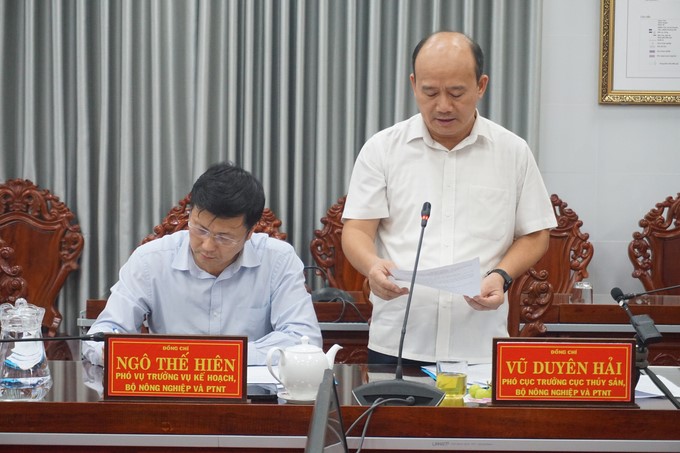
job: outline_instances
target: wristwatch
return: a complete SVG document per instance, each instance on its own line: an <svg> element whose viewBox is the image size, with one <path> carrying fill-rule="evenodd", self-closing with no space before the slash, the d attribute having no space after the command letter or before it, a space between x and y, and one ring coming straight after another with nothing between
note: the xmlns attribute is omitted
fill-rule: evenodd
<svg viewBox="0 0 680 453"><path fill-rule="evenodd" d="M507 272L502 269L498 268L491 270L487 272L486 276L490 275L492 273L497 273L503 277L504 281L503 288L504 292L507 292L509 288L513 281L513 280Z"/></svg>

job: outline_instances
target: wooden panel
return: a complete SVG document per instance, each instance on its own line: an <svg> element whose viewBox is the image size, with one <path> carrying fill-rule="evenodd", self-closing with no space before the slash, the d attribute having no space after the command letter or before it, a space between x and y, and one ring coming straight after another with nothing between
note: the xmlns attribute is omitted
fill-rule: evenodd
<svg viewBox="0 0 680 453"><path fill-rule="evenodd" d="M0 432L13 433L187 434L205 435L306 436L312 409L312 405L268 404L232 404L160 402L131 403L123 402L75 401L84 394L80 362L63 362L53 370L55 385L49 396L59 401L2 403L3 415L0 419ZM680 440L680 411L674 410L668 401L645 400L639 402L641 410L609 408L517 407L381 407L374 412L366 434L372 437L381 437L549 439L605 439ZM364 365L342 366L336 368L343 417L347 428L366 411L366 407L355 406L349 391L364 382L367 369ZM419 373L419 369L405 368L405 375ZM363 425L359 424L351 436L358 436Z"/></svg>
<svg viewBox="0 0 680 453"><path fill-rule="evenodd" d="M568 304L568 294L556 294L551 317L557 317L555 321L546 321L560 324L560 332L548 331L546 336L569 338L630 338L634 335L633 331L627 332L601 331L569 331L569 324L630 325L630 319L624 310L613 301L608 304ZM669 296L647 295L629 301L629 308L634 315L643 314L649 315L657 325L680 325L680 296ZM680 366L680 333L663 333L662 341L648 346L649 351L648 356L649 364L656 365Z"/></svg>
<svg viewBox="0 0 680 453"><path fill-rule="evenodd" d="M559 307L559 322L564 323L582 323L605 324L626 324L630 323L630 319L623 309L616 305L596 305L564 305ZM658 324L680 324L680 306L629 306L630 310L634 315L639 314L649 314Z"/></svg>
<svg viewBox="0 0 680 453"><path fill-rule="evenodd" d="M627 324L631 321L625 311L618 305L613 300L611 304L570 304L566 303L554 304L559 310L559 322L564 323L620 324ZM646 296L629 301L630 311L634 314L648 314L658 324L680 324L680 296ZM564 301L563 297L558 300Z"/></svg>
<svg viewBox="0 0 680 453"><path fill-rule="evenodd" d="M312 410L312 405L257 404L119 403L43 403L16 403L4 405L0 429L4 432L54 433L59 432L148 434L261 435L306 435ZM668 410L646 410L642 412L628 409L538 408L491 408L382 407L373 414L368 431L368 436L413 437L477 437L514 438L615 439L680 439L680 411ZM365 407L343 405L342 414L348 426L365 411Z"/></svg>
<svg viewBox="0 0 680 453"><path fill-rule="evenodd" d="M314 308L319 322L367 322L370 318L372 314L372 304L361 303L359 302L355 303L331 302L314 302Z"/></svg>

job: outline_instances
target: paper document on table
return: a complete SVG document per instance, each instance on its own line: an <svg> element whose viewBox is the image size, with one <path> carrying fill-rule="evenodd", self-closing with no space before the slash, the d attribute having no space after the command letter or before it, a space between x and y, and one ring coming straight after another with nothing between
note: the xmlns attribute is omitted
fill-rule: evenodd
<svg viewBox="0 0 680 453"><path fill-rule="evenodd" d="M270 373L267 366L247 366L247 384L277 384L278 382ZM274 371L278 373L278 366L273 366Z"/></svg>
<svg viewBox="0 0 680 453"><path fill-rule="evenodd" d="M479 294L481 285L480 262L478 257L470 260L450 265L424 270L418 270L416 277L416 283L426 286L442 290L461 295L474 296ZM413 270L404 270L394 269L390 271L395 280L410 282L412 278Z"/></svg>
<svg viewBox="0 0 680 453"><path fill-rule="evenodd" d="M659 389L649 376L641 374L635 390L635 398L639 398L660 397L664 396L663 392ZM657 376L674 396L680 397L680 388L664 376L658 375Z"/></svg>

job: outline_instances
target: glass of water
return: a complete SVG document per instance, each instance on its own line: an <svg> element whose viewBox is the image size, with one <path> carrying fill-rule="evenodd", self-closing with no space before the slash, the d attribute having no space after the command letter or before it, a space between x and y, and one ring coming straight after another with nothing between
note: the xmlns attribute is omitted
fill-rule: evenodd
<svg viewBox="0 0 680 453"><path fill-rule="evenodd" d="M574 304L593 304L593 292L592 283L585 281L581 281L575 283L570 294L569 303Z"/></svg>
<svg viewBox="0 0 680 453"><path fill-rule="evenodd" d="M436 365L437 374L436 375L436 386L440 389L445 392L445 398L441 401L440 406L464 406L464 396L467 390L467 370L468 366L467 361L460 360L454 361L438 361Z"/></svg>

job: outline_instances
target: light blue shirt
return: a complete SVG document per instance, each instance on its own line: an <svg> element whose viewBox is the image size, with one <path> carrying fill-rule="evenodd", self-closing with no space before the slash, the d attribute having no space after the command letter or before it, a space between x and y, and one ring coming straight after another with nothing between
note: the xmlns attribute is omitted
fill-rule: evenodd
<svg viewBox="0 0 680 453"><path fill-rule="evenodd" d="M181 231L157 239L137 248L120 270L118 282L113 286L105 308L91 327L88 333L103 332L139 333L145 318L151 333L186 335L231 335L248 337L248 365L264 365L268 350L274 346L285 347L299 343L302 336L309 336L309 343L321 347L322 343L320 330L310 295L306 290L302 263L290 244L261 233L253 234L236 260L217 277L199 268L195 263L190 248L188 231ZM103 365L103 342L83 342L83 357L94 364Z"/></svg>

